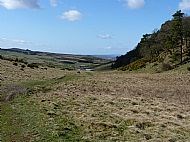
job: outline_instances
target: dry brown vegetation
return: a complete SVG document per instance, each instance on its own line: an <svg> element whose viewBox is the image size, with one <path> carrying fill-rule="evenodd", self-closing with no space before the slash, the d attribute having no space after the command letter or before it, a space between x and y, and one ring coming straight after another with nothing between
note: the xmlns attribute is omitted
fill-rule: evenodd
<svg viewBox="0 0 190 142"><path fill-rule="evenodd" d="M16 83L28 80L39 80L46 79L50 78L57 77L64 75L66 72L63 71L59 69L53 68L47 68L49 69L43 67L32 69L30 67L26 67L21 70L23 64L19 62L17 66L13 65L13 63L9 61L5 60L0 60L0 80L2 84L5 84Z"/></svg>
<svg viewBox="0 0 190 142"><path fill-rule="evenodd" d="M3 87L9 84L15 84L19 82L30 81L31 79L40 80L51 79L63 77L69 75L71 76L66 80L62 80L57 83L48 84L49 90L45 92L41 90L34 92L27 97L27 104L32 102L38 109L28 110L35 114L35 118L31 117L31 122L26 122L29 124L35 120L37 112L44 117L39 122L46 125L35 126L38 127L48 127L47 129L49 134L53 135L53 141L125 141L156 141L161 142L166 141L173 142L177 141L184 142L190 141L190 73L186 72L184 73L172 72L152 74L140 73L128 73L115 71L101 72L82 72L78 74L75 72L69 72L48 68L47 70L37 69L31 69L27 68L23 71L19 70L19 66L15 66L5 61L0 60L1 83ZM25 141L52 141L43 135L39 130L36 133L36 129L32 130L26 127ZM14 136L12 140L19 141L19 137ZM20 106L17 100L13 107ZM65 122L65 118L69 119L69 122ZM36 89L40 84L34 87ZM23 103L21 108L19 109L23 109Z"/></svg>
<svg viewBox="0 0 190 142"><path fill-rule="evenodd" d="M151 139L151 141L166 141L170 140L181 141L190 141L190 90L190 74L148 74L129 74L113 72L107 73L97 73L74 82L70 84L59 85L59 91L49 93L47 98L57 96L60 103L67 102L66 108L66 112L84 125L85 125L85 138L89 140L93 140L124 141L142 141ZM44 96L43 100L47 97Z"/></svg>

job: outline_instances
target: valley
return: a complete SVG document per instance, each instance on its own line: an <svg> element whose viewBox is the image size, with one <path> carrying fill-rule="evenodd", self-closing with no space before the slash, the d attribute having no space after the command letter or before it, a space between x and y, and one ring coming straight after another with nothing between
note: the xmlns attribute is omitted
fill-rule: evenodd
<svg viewBox="0 0 190 142"><path fill-rule="evenodd" d="M190 141L190 86L190 73L187 69L188 64L178 69L161 73L131 72L124 72L115 70L105 71L79 71L62 70L59 68L42 67L34 68L26 67L20 71L20 63L16 66L10 61L0 59L0 77L1 83L0 91L1 97L1 118L0 122L1 132L1 141L29 142L32 141L60 142L77 141L85 142L106 141L137 141L182 141L180 142Z"/></svg>

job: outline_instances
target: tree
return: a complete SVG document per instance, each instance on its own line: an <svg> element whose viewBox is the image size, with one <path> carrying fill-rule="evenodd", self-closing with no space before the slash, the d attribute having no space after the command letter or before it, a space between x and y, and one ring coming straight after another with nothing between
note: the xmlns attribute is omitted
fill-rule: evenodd
<svg viewBox="0 0 190 142"><path fill-rule="evenodd" d="M153 35L149 34L144 34L142 38L141 37L140 46L140 52L141 56L148 58L152 58L150 57L151 53L151 36Z"/></svg>
<svg viewBox="0 0 190 142"><path fill-rule="evenodd" d="M183 25L182 21L183 19L184 13L180 12L182 11L180 10L178 11L174 14L172 15L173 17L172 31L173 39L171 39L178 42L178 46L180 47L180 54L181 58L180 59L180 63L184 62L183 61Z"/></svg>
<svg viewBox="0 0 190 142"><path fill-rule="evenodd" d="M183 22L183 31L184 39L185 43L184 43L186 48L187 54L190 58L190 17L184 17Z"/></svg>
<svg viewBox="0 0 190 142"><path fill-rule="evenodd" d="M188 31L187 30L185 39L187 51L187 54L190 58L190 31ZM189 40L188 41L188 39L189 39Z"/></svg>
<svg viewBox="0 0 190 142"><path fill-rule="evenodd" d="M169 51L170 54L172 55L174 51L174 45L176 45L174 40L173 42L172 36L168 35L167 35L164 41L164 45L166 50Z"/></svg>

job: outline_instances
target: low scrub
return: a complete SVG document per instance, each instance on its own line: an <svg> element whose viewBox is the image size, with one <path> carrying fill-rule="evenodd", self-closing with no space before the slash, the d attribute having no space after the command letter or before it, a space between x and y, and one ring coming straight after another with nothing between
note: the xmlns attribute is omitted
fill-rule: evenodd
<svg viewBox="0 0 190 142"><path fill-rule="evenodd" d="M161 67L162 71L168 71L173 69L172 65L171 65L168 63L163 63Z"/></svg>
<svg viewBox="0 0 190 142"><path fill-rule="evenodd" d="M25 68L26 66L25 65L21 65L21 68Z"/></svg>
<svg viewBox="0 0 190 142"><path fill-rule="evenodd" d="M23 59L18 59L18 62L23 63L27 65L29 63Z"/></svg>
<svg viewBox="0 0 190 142"><path fill-rule="evenodd" d="M0 55L0 59L4 59L2 55Z"/></svg>
<svg viewBox="0 0 190 142"><path fill-rule="evenodd" d="M146 66L146 63L149 62L145 59L140 59L136 61L131 63L125 67L129 70L135 70L140 69Z"/></svg>
<svg viewBox="0 0 190 142"><path fill-rule="evenodd" d="M11 58L7 57L3 57L3 60L6 60L11 62L16 61L10 57Z"/></svg>
<svg viewBox="0 0 190 142"><path fill-rule="evenodd" d="M14 66L18 66L18 63L14 62L13 64Z"/></svg>
<svg viewBox="0 0 190 142"><path fill-rule="evenodd" d="M187 67L187 70L190 71L190 67Z"/></svg>
<svg viewBox="0 0 190 142"><path fill-rule="evenodd" d="M31 63L26 66L29 67L33 69L35 68L39 68L39 64L37 63Z"/></svg>

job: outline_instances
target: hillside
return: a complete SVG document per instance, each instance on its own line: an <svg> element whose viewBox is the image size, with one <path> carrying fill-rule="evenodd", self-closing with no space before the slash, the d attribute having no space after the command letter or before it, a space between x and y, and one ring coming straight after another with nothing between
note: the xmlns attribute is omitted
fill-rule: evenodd
<svg viewBox="0 0 190 142"><path fill-rule="evenodd" d="M98 66L104 65L108 63L110 63L111 59L104 59L102 58L89 55L81 55L67 54L53 53L36 51L26 50L15 48L11 48L13 49L0 49L0 56L5 60L9 60L9 61L21 63L27 65L31 64L35 64L39 66L46 67L57 68L70 70L83 69L94 69Z"/></svg>
<svg viewBox="0 0 190 142"><path fill-rule="evenodd" d="M119 68L123 70L136 70L145 67L151 63L155 63L155 65L159 65L164 66L169 69L173 69L179 65L186 63L190 61L190 17L182 17L182 21L180 26L180 19L176 18L174 13L174 18L171 20L167 21L163 24L159 30L154 30L153 33L143 35L140 42L138 44L134 49L119 57L118 56L116 60L112 67L115 68ZM181 29L178 28L181 26Z"/></svg>

